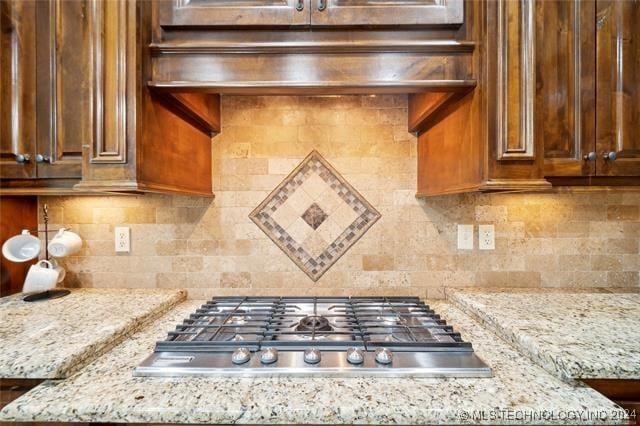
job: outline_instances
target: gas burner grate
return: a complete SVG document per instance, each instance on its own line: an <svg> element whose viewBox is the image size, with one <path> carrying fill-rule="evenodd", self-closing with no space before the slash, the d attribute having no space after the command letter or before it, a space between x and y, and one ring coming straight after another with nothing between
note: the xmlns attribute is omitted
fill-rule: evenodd
<svg viewBox="0 0 640 426"><path fill-rule="evenodd" d="M212 299L203 305L169 333L167 339L156 344L156 351L196 351L228 351L241 347L256 351L268 347L286 350L294 350L315 347L325 350L343 350L349 347L356 347L368 350L384 347L399 351L472 351L472 345L464 340L419 298L403 297L220 297Z"/></svg>

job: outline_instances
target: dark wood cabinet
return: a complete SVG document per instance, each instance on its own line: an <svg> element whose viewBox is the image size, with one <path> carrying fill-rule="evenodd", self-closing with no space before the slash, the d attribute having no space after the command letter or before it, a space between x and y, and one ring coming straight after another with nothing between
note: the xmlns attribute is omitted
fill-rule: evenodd
<svg viewBox="0 0 640 426"><path fill-rule="evenodd" d="M152 29L151 23L152 3L123 0L88 0L88 15L91 28L89 40L93 60L89 71L91 86L90 109L94 114L88 142L84 145L82 180L73 187L77 190L115 192L140 192L145 191L212 196L211 137L219 131L219 95L201 94L162 97L153 95L147 86L151 71L151 58L148 52Z"/></svg>
<svg viewBox="0 0 640 426"><path fill-rule="evenodd" d="M166 0L156 2L160 25L164 27L175 26L211 26L215 27L244 26L292 26L309 25L309 0Z"/></svg>
<svg viewBox="0 0 640 426"><path fill-rule="evenodd" d="M28 187L56 187L62 181L66 189L94 191L152 191L211 195L211 136L220 130L219 95L410 93L409 130L418 133L418 193L425 196L468 191L545 191L552 184L640 184L640 32L640 4L636 1L588 0L185 0L130 1L125 0L31 1L1 0L0 190ZM200 179L192 181L194 167Z"/></svg>
<svg viewBox="0 0 640 426"><path fill-rule="evenodd" d="M87 12L86 2L80 1L51 0L37 3L36 60L37 96L36 103L37 131L35 160L37 164L37 177L46 179L59 178L81 178L82 145L89 139L88 129L91 120L89 75L90 61Z"/></svg>
<svg viewBox="0 0 640 426"><path fill-rule="evenodd" d="M627 1L591 0L574 1L554 0L536 3L536 105L535 109L536 137L542 141L544 148L544 174L550 178L561 177L625 177L640 176L640 74L640 37L636 26L640 19L640 3Z"/></svg>
<svg viewBox="0 0 640 426"><path fill-rule="evenodd" d="M439 122L431 122L429 128L420 132L418 142L418 194L424 196L473 191L528 191L548 189L550 185L640 185L640 34L637 27L640 20L640 3L631 1L599 0L516 0L486 2L486 29L474 35L485 39L486 56L477 62L486 72L475 92L468 95Z"/></svg>
<svg viewBox="0 0 640 426"><path fill-rule="evenodd" d="M595 118L595 1L581 1L551 0L536 3L536 44L535 48L536 68L535 121L536 137L541 140L544 148L544 173L548 176L578 176L595 174L595 162L588 160L590 152L594 152Z"/></svg>
<svg viewBox="0 0 640 426"><path fill-rule="evenodd" d="M76 193L80 190L95 191L153 191L212 196L210 146L212 134L219 132L219 107L217 95L200 94L169 97L154 97L147 88L151 59L148 48L151 38L152 2L120 0L53 0L41 2L1 0L2 21L0 62L2 95L0 101L0 194Z"/></svg>
<svg viewBox="0 0 640 426"><path fill-rule="evenodd" d="M596 138L595 142L596 162L596 175L601 176L640 176L640 1L597 0L597 9L596 98Z"/></svg>
<svg viewBox="0 0 640 426"><path fill-rule="evenodd" d="M0 64L2 70L0 123L0 178L5 179L33 179L33 186L39 186L38 179L68 178L79 179L81 175L82 143L88 139L85 131L90 119L90 94L86 78L90 62L88 58L86 3L54 0L43 2L2 1L2 49Z"/></svg>
<svg viewBox="0 0 640 426"><path fill-rule="evenodd" d="M395 26L444 25L463 24L463 0L311 0L311 24L327 26L351 26L356 25L369 26L373 25L380 26L391 25Z"/></svg>
<svg viewBox="0 0 640 426"><path fill-rule="evenodd" d="M471 38L483 45L483 49L474 52L473 66L483 70L476 89L462 98L459 102L448 106L418 134L418 196L424 197L463 192L534 191L551 189L551 185L543 176L542 141L536 137L535 120L535 2L527 0L500 0L496 1L465 3L468 8L473 7L474 17ZM410 118L412 114L412 104L410 103Z"/></svg>
<svg viewBox="0 0 640 426"><path fill-rule="evenodd" d="M256 27L337 26L388 26L459 25L463 23L463 0L167 0L156 2L160 27L187 27L192 26L215 27Z"/></svg>
<svg viewBox="0 0 640 426"><path fill-rule="evenodd" d="M4 1L0 2L0 177L17 179L36 178L35 160L36 148L35 142L36 138L36 53L35 49L36 43L36 3L18 0Z"/></svg>

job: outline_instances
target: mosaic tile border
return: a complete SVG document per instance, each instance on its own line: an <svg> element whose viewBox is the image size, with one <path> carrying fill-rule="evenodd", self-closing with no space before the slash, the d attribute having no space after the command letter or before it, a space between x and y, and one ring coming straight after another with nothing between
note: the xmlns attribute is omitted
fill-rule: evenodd
<svg viewBox="0 0 640 426"><path fill-rule="evenodd" d="M304 272L315 282L343 255L350 249L382 215L327 162L318 151L313 150L249 215L250 219ZM357 212L358 216L318 257L313 257L278 224L271 216L295 191L306 179L312 172L317 172L320 177L334 190L337 195Z"/></svg>

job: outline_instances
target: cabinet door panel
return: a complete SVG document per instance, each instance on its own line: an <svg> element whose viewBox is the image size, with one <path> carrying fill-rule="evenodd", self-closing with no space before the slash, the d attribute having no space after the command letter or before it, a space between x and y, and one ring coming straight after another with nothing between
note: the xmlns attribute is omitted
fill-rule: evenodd
<svg viewBox="0 0 640 426"><path fill-rule="evenodd" d="M496 60L497 87L495 101L497 112L496 128L497 134L497 161L518 161L527 162L536 160L535 131L534 127L535 61L534 3L528 0L503 0L496 3L496 42L498 46Z"/></svg>
<svg viewBox="0 0 640 426"><path fill-rule="evenodd" d="M597 89L596 120L597 174L605 176L640 176L640 32L638 26L640 22L640 1L612 1L608 0L597 2ZM606 160L604 154L613 151L617 156L616 161Z"/></svg>
<svg viewBox="0 0 640 426"><path fill-rule="evenodd" d="M90 89L91 85L90 70L91 63L88 34L87 1L52 0L48 2L38 2L37 18L38 62L37 74L38 88L37 111L37 143L36 154L49 159L37 164L37 177L42 178L81 178L82 144L90 139L91 124Z"/></svg>
<svg viewBox="0 0 640 426"><path fill-rule="evenodd" d="M309 25L309 0L166 0L157 2L160 26L280 26Z"/></svg>
<svg viewBox="0 0 640 426"><path fill-rule="evenodd" d="M463 0L311 0L311 25L345 26L356 25L375 25L379 26L392 25L408 25L412 26L423 25L447 25L462 24L464 20Z"/></svg>
<svg viewBox="0 0 640 426"><path fill-rule="evenodd" d="M34 161L36 132L35 123L36 78L35 2L16 0L10 1L2 0L0 4L0 126L0 178L35 178L35 165ZM18 163L15 156L19 154L29 156L30 160L23 163Z"/></svg>
<svg viewBox="0 0 640 426"><path fill-rule="evenodd" d="M535 108L536 138L541 139L544 147L544 162L545 176L582 176L595 174L595 161L583 160L584 156L595 149L595 1L584 1L551 0L536 2L536 104Z"/></svg>

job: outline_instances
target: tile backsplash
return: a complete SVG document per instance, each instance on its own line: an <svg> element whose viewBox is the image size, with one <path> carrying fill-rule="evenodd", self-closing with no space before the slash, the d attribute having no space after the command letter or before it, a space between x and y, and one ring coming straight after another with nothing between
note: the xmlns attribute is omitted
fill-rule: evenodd
<svg viewBox="0 0 640 426"><path fill-rule="evenodd" d="M161 195L115 196L40 197L40 203L47 202L53 227L64 224L79 232L86 242L80 254L62 261L68 270L66 285L88 287L171 287L188 289L192 298L204 298L214 294L413 295L434 298L442 297L444 286L563 287L639 287L640 192L612 192L536 194L464 194L417 200L414 196L416 189L416 138L407 132L407 98L403 96L284 97L247 97L225 96L222 100L222 133L212 140L215 199ZM382 216L317 282L313 282L248 216L284 178L315 148ZM475 250L456 250L457 224L495 223L496 250L483 251ZM131 254L114 254L114 226L131 226Z"/></svg>

